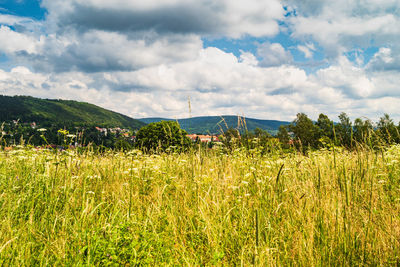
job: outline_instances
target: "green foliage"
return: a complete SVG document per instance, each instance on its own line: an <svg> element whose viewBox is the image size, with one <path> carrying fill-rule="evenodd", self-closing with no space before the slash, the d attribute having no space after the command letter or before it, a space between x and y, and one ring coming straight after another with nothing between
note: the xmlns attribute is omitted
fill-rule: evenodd
<svg viewBox="0 0 400 267"><path fill-rule="evenodd" d="M334 125L333 121L329 119L330 118L326 115L321 113L318 118L317 123L316 121L316 126L318 126L319 130L318 135L319 138L323 138L326 140L334 140L334 130L333 132Z"/></svg>
<svg viewBox="0 0 400 267"><path fill-rule="evenodd" d="M171 121L163 121L159 122L151 123L141 128L138 132L136 136L137 142L137 147L145 149L148 151L165 151L168 149L175 149L179 151L187 149L191 144L191 140L185 135L187 135L186 131L182 130L177 122Z"/></svg>
<svg viewBox="0 0 400 267"><path fill-rule="evenodd" d="M281 125L278 132L277 137L279 140L282 146L282 147L286 149L290 147L290 136L287 130L288 127L286 126Z"/></svg>
<svg viewBox="0 0 400 267"><path fill-rule="evenodd" d="M257 128L253 131L255 132L247 132L245 136L244 137L247 141L248 142L247 147L250 148L254 148L258 146L265 148L267 147L269 142L272 138L271 134L267 131L259 128Z"/></svg>
<svg viewBox="0 0 400 267"><path fill-rule="evenodd" d="M21 145L27 144L37 146L45 146L49 145L66 147L73 144L84 146L91 144L95 149L114 148L126 151L134 148L134 141L130 137L135 134L130 131L130 136L123 136L123 132L116 131L100 132L95 126L107 128L120 127L135 130L141 127L144 123L120 114L103 109L91 104L73 101L41 99L23 96L16 96L12 97L0 95L0 120L1 124L0 146ZM400 143L400 125L396 126L387 113L375 124L367 119L357 118L353 124L347 114L343 112L339 116L339 123L334 123L324 114L320 114L315 123L303 113L299 113L296 118L290 125L286 122L281 121L259 120L234 116L212 117L201 117L179 120L182 128L195 133L224 133L222 140L224 145L231 151L242 146L248 150L256 148L266 151L275 147L275 142L271 135L275 133L283 149L288 149L291 142L304 153L309 147L313 149L324 148L331 149L335 146L342 146L349 149L355 149L359 146L366 146L376 149L380 149L385 146ZM148 149L164 151L169 148L179 150L188 148L192 144L178 128L171 126L175 121L171 121L157 130L150 131L150 135L139 134L140 143L135 145ZM60 129L68 131L74 138L67 137L58 131ZM160 118L142 119L147 122L160 120ZM293 134L293 141L287 132L288 128ZM207 145L211 149L214 145L213 141ZM31 127L31 122L36 122L36 127ZM37 131L44 128L46 131Z"/></svg>
<svg viewBox="0 0 400 267"><path fill-rule="evenodd" d="M352 146L353 138L353 130L352 123L350 119L346 113L342 112L339 116L339 118L340 122L336 125L335 126L336 141L339 141L339 144L342 144L343 146L350 147Z"/></svg>
<svg viewBox="0 0 400 267"><path fill-rule="evenodd" d="M378 135L386 142L384 143L390 144L399 143L400 141L400 136L399 131L396 127L393 121L388 114L384 114L384 116L380 118L380 119L377 125L378 131Z"/></svg>
<svg viewBox="0 0 400 267"><path fill-rule="evenodd" d="M257 127L254 131L254 136L257 138L270 138L272 137L269 133L268 131L258 128Z"/></svg>
<svg viewBox="0 0 400 267"><path fill-rule="evenodd" d="M299 141L295 143L300 147L302 147L303 151L308 147L317 147L318 138L319 130L318 132L318 127L313 123L311 119L308 118L306 114L302 113L298 113L296 118L289 127L290 129L293 133L296 141Z"/></svg>
<svg viewBox="0 0 400 267"><path fill-rule="evenodd" d="M132 144L125 138L121 137L117 139L114 145L115 149L119 150L128 151L132 149L133 148L133 144Z"/></svg>
<svg viewBox="0 0 400 267"><path fill-rule="evenodd" d="M95 126L89 127L63 127L60 125L55 125L45 128L33 128L28 124L24 124L20 123L16 124L10 123L3 123L2 134L1 132L0 146L20 145L25 144L37 146L58 146L67 147L70 145L87 146L90 144L95 147L100 146L111 148L116 148L125 150L132 148L133 144L132 140L126 138L119 132L111 132L103 133L98 131Z"/></svg>
<svg viewBox="0 0 400 267"><path fill-rule="evenodd" d="M241 138L240 133L237 129L232 128L228 128L221 137L221 140L225 147L226 147L231 150L239 146L241 140L238 138Z"/></svg>
<svg viewBox="0 0 400 267"><path fill-rule="evenodd" d="M362 143L367 144L371 147L372 147L373 140L377 139L375 137L374 128L371 121L367 119L364 120L360 118L356 118L354 122L354 138L358 143Z"/></svg>
<svg viewBox="0 0 400 267"><path fill-rule="evenodd" d="M277 148L280 148L279 141L271 136L267 131L257 128L253 131L248 131L241 134L239 130L234 128L229 128L224 134L219 136L219 140L222 141L223 147L225 151L231 153L239 149L239 150L244 149L247 153L254 154L263 154L270 153L273 151L277 151Z"/></svg>

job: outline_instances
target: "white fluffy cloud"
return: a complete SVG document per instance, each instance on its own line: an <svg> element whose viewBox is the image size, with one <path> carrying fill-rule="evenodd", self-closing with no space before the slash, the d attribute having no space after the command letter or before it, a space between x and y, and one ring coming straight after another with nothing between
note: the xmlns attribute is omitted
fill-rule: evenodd
<svg viewBox="0 0 400 267"><path fill-rule="evenodd" d="M193 59L202 47L201 36L239 38L245 36L263 37L276 35L279 31L278 20L283 18L284 10L280 2L275 0L265 2L238 0L233 2L228 0L212 1L207 0L195 1L180 0L134 1L123 0L113 1L93 0L89 1L73 0L68 1L60 0L44 0L41 5L49 10L46 20L41 23L42 30L34 30L36 41L32 37L33 33L27 30L13 31L8 28L1 33L6 39L7 43L2 44L4 50L20 62L24 62L36 70L49 72L76 71L92 72L107 71L125 71L174 62ZM21 25L28 20L9 16L2 19L9 24Z"/></svg>
<svg viewBox="0 0 400 267"><path fill-rule="evenodd" d="M314 44L307 44L305 45L299 45L298 44L297 49L300 51L304 54L305 58L307 58L309 59L313 57L313 52L316 50Z"/></svg>
<svg viewBox="0 0 400 267"><path fill-rule="evenodd" d="M367 76L367 75L363 69L355 66L344 57L341 57L336 65L333 65L327 68L317 71L316 76L318 80L319 84L335 88L345 94L351 97L359 98L363 98L368 97L372 95L376 89L375 85Z"/></svg>
<svg viewBox="0 0 400 267"><path fill-rule="evenodd" d="M293 62L293 58L290 52L285 49L281 44L277 43L271 43L267 42L260 45L259 46L257 52L258 56L262 58L260 65L265 66L278 66L284 64L289 64Z"/></svg>
<svg viewBox="0 0 400 267"><path fill-rule="evenodd" d="M379 1L375 0L353 1L342 0L332 1L294 1L290 0L286 3L296 10L298 15L291 17L290 22L293 37L302 38L310 36L320 44L331 57L340 56L342 52L350 50L356 45L363 47L370 47L372 40L375 45L382 46L386 44L388 40L399 40L400 26L400 15L398 11L400 8L400 2L395 0Z"/></svg>
<svg viewBox="0 0 400 267"><path fill-rule="evenodd" d="M23 51L29 53L36 53L36 40L28 35L19 33L12 30L7 26L0 26L0 51L9 54L18 52Z"/></svg>
<svg viewBox="0 0 400 267"><path fill-rule="evenodd" d="M196 58L190 61L181 62L150 67L128 72L118 72L88 73L72 72L47 74L35 73L24 67L15 68L8 72L0 70L0 93L12 94L26 94L41 97L45 97L73 99L90 102L134 117L161 116L179 118L188 116L187 97L191 98L193 115L243 114L252 117L291 120L297 112L305 112L315 119L322 112L334 118L342 111L348 112L352 117L365 116L375 119L384 112L388 112L395 118L400 118L400 114L390 105L400 100L399 96L387 97L379 94L374 85L379 79L390 81L386 78L378 76L368 77L364 71L345 59L335 65L321 70L315 74L309 74L297 67L286 65L274 67L260 67L241 60L233 55L215 48L201 49Z"/></svg>
<svg viewBox="0 0 400 267"><path fill-rule="evenodd" d="M400 83L400 31L399 4L398 0L328 1L308 1L206 0L151 0L145 1L129 0L43 0L42 5L49 11L44 21L40 21L8 15L0 15L0 54L6 54L12 68L0 71L0 94L15 95L25 94L39 97L74 99L93 103L134 117L161 116L174 118L187 117L187 98L191 97L192 115L208 115L239 114L257 118L290 120L299 112L305 112L315 119L321 112L335 118L341 112L347 112L352 117L365 116L375 119L386 111L398 121L400 114L395 107L400 98L398 87ZM241 51L239 56L216 47L204 47L202 38L223 38L233 43L251 37L255 42L255 50ZM316 71L311 71L294 60L295 52L302 54L312 64L317 52L326 54L325 64ZM378 47L377 51L365 65L361 56L356 60L348 60L348 53L355 50L362 51L372 46ZM272 39L280 32L292 37L294 45L290 47L278 38ZM297 13L285 17L285 12Z"/></svg>
<svg viewBox="0 0 400 267"><path fill-rule="evenodd" d="M393 48L385 47L381 47L368 63L367 68L369 71L374 72L388 71L391 72L399 72L400 70L400 45L397 47L391 47Z"/></svg>

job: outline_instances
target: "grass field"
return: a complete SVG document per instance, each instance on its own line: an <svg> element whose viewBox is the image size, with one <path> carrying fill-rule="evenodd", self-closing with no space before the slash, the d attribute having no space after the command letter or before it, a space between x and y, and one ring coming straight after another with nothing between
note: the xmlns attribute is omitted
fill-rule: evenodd
<svg viewBox="0 0 400 267"><path fill-rule="evenodd" d="M276 266L289 265L311 266L344 265L400 265L400 146L394 146L384 151L359 150L352 152L343 150L311 152L307 157L299 154L274 154L262 155L256 150L249 152L240 149L228 155L217 150L207 151L200 150L182 154L143 155L137 151L127 153L111 152L101 154L90 152L80 153L73 151L56 152L23 147L8 151L0 151L0 265L20 266L35 265L240 265Z"/></svg>

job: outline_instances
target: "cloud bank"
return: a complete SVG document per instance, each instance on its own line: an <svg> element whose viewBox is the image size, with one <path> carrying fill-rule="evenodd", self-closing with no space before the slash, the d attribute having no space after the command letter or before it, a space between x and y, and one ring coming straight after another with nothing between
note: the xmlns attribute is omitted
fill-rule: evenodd
<svg viewBox="0 0 400 267"><path fill-rule="evenodd" d="M400 112L395 108L400 99L400 36L400 5L398 1L301 1L252 1L204 0L194 1L172 0L129 1L81 0L43 0L41 4L48 12L42 21L10 14L0 14L0 54L7 58L0 62L0 94L15 95L26 94L39 97L73 99L90 102L135 117L157 116L179 118L188 116L187 99L191 99L192 115L242 114L255 118L292 120L297 112L304 112L315 118L322 112L335 119L340 112L346 112L352 117L365 116L376 119L385 112L400 121ZM230 50L238 40L250 43L238 54ZM223 40L219 46L205 46L204 39ZM306 66L323 61L319 68L311 70Z"/></svg>

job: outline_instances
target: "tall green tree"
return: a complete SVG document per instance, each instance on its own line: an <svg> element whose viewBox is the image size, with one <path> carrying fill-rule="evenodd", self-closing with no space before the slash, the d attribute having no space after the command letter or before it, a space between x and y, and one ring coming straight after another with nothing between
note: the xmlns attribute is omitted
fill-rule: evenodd
<svg viewBox="0 0 400 267"><path fill-rule="evenodd" d="M230 127L232 128L230 128L226 130L221 138L222 140L222 142L227 148L232 149L239 145L240 145L241 141L240 139L241 137L239 132L237 129ZM247 139L249 138L245 138L245 140Z"/></svg>
<svg viewBox="0 0 400 267"><path fill-rule="evenodd" d="M333 141L334 138L334 134L333 129L334 125L332 120L330 120L328 116L324 114L321 113L319 116L317 121L315 125L319 127L319 137L326 137Z"/></svg>
<svg viewBox="0 0 400 267"><path fill-rule="evenodd" d="M334 125L333 121L329 119L330 118L326 115L321 113L319 116L317 121L315 125L318 127L318 136L316 137L318 140L318 144L323 147L324 147L331 144L334 139Z"/></svg>
<svg viewBox="0 0 400 267"><path fill-rule="evenodd" d="M287 148L289 147L290 137L286 126L282 125L279 128L278 132L276 137L278 138L283 148Z"/></svg>
<svg viewBox="0 0 400 267"><path fill-rule="evenodd" d="M393 121L388 114L385 113L383 117L381 117L377 125L378 129L378 135L388 144L392 144L400 141L399 133Z"/></svg>
<svg viewBox="0 0 400 267"><path fill-rule="evenodd" d="M351 147L352 145L353 132L352 123L350 119L346 113L342 112L339 116L339 118L340 122L335 126L335 131L337 139L341 145L348 147Z"/></svg>
<svg viewBox="0 0 400 267"><path fill-rule="evenodd" d="M188 148L191 144L191 140L185 135L187 135L186 131L182 130L177 122L173 121L161 121L159 122L151 123L141 128L138 132L136 137L137 141L136 143L139 148L147 149L145 150L150 151L166 151L167 149L172 147L179 150L184 150Z"/></svg>
<svg viewBox="0 0 400 267"><path fill-rule="evenodd" d="M252 149L256 147L261 147L265 148L268 143L269 139L272 137L267 131L257 127L254 131L247 131L243 134L241 136L240 141L241 145L247 148L248 149Z"/></svg>
<svg viewBox="0 0 400 267"><path fill-rule="evenodd" d="M316 146L317 148L318 140L318 127L314 125L313 120L309 119L307 115L303 113L298 113L296 119L291 123L289 127L291 131L292 131L294 135L296 140L300 141L299 145L303 147L303 150L310 146L315 148Z"/></svg>
<svg viewBox="0 0 400 267"><path fill-rule="evenodd" d="M372 123L369 119L364 120L360 118L356 118L354 122L354 133L353 135L355 140L360 143L370 143L371 141L373 131L374 131Z"/></svg>
<svg viewBox="0 0 400 267"><path fill-rule="evenodd" d="M271 138L271 136L267 131L257 127L254 131L254 134L256 138Z"/></svg>

